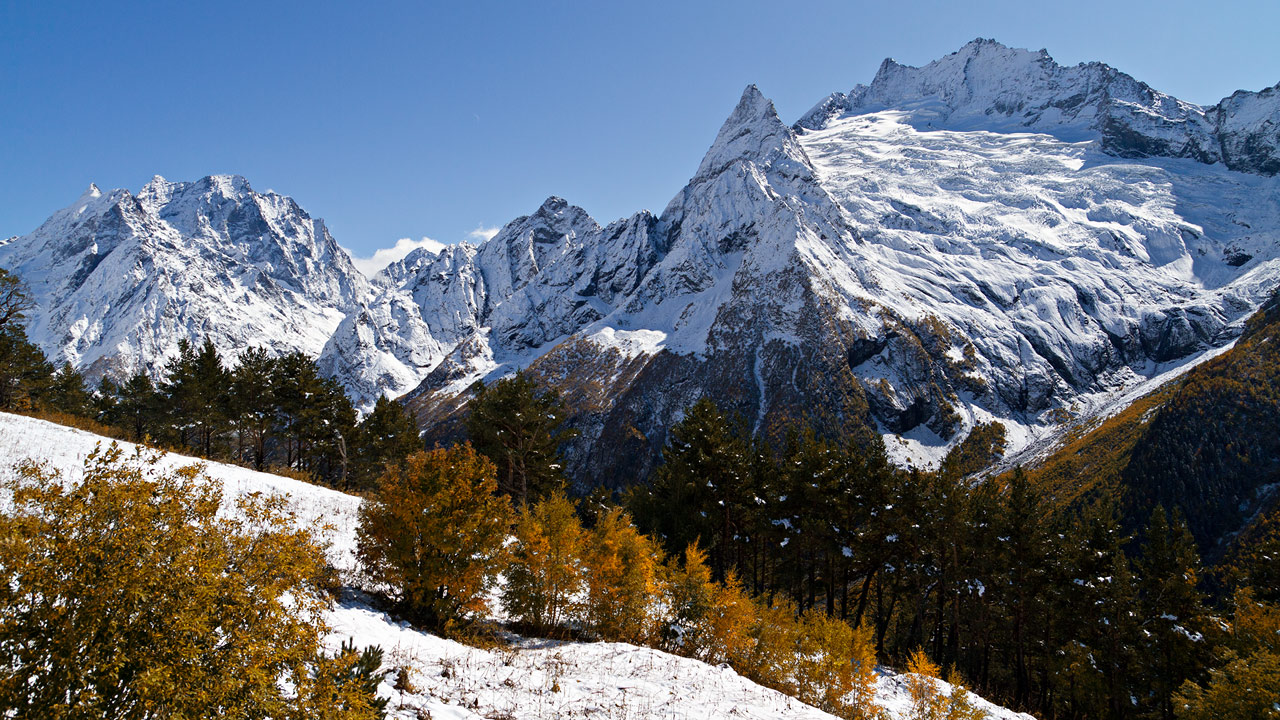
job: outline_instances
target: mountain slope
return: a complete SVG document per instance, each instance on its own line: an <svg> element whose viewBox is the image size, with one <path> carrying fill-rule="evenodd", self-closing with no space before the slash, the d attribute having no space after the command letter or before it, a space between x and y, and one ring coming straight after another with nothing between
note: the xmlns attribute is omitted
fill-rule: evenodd
<svg viewBox="0 0 1280 720"><path fill-rule="evenodd" d="M291 199L271 192L257 193L239 176L211 176L192 183L172 183L156 176L136 196L122 189L104 193L94 187L31 233L0 245L0 265L18 274L28 285L37 304L27 328L30 336L54 362L71 362L92 377L108 374L119 377L140 370L155 371L175 351L179 338L198 340L207 334L224 353L234 354L247 347L264 346L278 353L297 350L317 355L342 318L369 287L320 220L311 218Z"/></svg>
<svg viewBox="0 0 1280 720"><path fill-rule="evenodd" d="M1110 418L1076 427L1060 447L1031 464L1030 474L1040 487L1064 506L1081 506L1101 497L1118 501L1131 527L1141 527L1156 504L1182 512L1203 553L1211 559L1220 558L1237 535L1253 522L1275 509L1280 487L1280 377L1280 296L1279 292L1247 321L1244 332L1233 346L1147 394Z"/></svg>
<svg viewBox="0 0 1280 720"><path fill-rule="evenodd" d="M285 197L255 193L239 178L151 184L137 195L93 192L33 233L0 246L0 261L31 282L41 306L32 333L49 353L100 374L160 363L180 338L209 334L229 355L250 344L309 352L368 410L381 395L403 396L435 440L456 432L472 383L526 368L562 390L580 434L567 449L569 470L582 486L629 483L647 476L685 406L707 395L763 434L778 434L802 416L827 435L879 432L899 463L934 464L977 423L998 419L1008 426L1011 454L1056 434L1061 420L1095 414L1125 392L1230 342L1280 280L1280 181L1274 175L1280 144L1280 91L1238 92L1210 109L1178 101L1100 62L1063 68L1046 55L979 40L919 69L886 61L870 84L828 97L794 125L786 125L758 89L748 86L689 181L658 216L644 211L602 227L582 210L554 196L485 243L416 251L366 284L325 230Z"/></svg>
<svg viewBox="0 0 1280 720"><path fill-rule="evenodd" d="M1241 90L1208 109L1168 96L1103 63L1093 62L1067 67L1056 64L1045 50L1034 52L1006 47L994 40L977 39L955 52L918 69L886 59L871 83L829 96L803 116L796 127L817 130L836 116L891 110L901 112L908 123L918 129L1003 132L1042 132L1070 141L1096 140L1106 153L1125 158L1163 157L1192 159L1206 164L1221 163L1233 170L1273 176L1280 168L1280 154L1275 141L1280 128L1280 85L1255 93Z"/></svg>

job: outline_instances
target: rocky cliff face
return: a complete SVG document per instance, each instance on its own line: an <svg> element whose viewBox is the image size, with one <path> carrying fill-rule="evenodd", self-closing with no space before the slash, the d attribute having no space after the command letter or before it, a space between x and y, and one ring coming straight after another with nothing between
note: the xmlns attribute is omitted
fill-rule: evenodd
<svg viewBox="0 0 1280 720"><path fill-rule="evenodd" d="M684 406L701 396L710 395L764 433L802 414L832 432L868 425L891 437L891 449L904 461L933 461L977 422L994 417L1009 421L1015 448L1061 417L1090 412L1112 394L1232 339L1240 321L1280 279L1280 197L1275 180L1189 159L1120 158L1103 144L1006 131L998 113L951 112L950 121L1000 130L942 130L901 109L828 111L820 122L788 128L754 87L748 88L689 183L626 252L609 251L639 281L625 300L597 298L585 284L548 284L557 272L538 276L498 315L557 329L528 338L506 332L503 320L472 336L468 351L450 356L411 396L411 403L432 426L447 427L469 382L526 366L564 388L582 432L571 450L572 467L583 477L622 484L646 472ZM1100 104L1148 92L1132 81L1092 94ZM1076 132L1088 133L1099 113L1075 105ZM598 260L572 249L561 267L576 270ZM918 92L900 89L903 108L929 105ZM1012 102L1010 90L987 90L980 103ZM900 78L876 91L887 107ZM1059 92L1067 81L1049 78L1043 97ZM1094 67L1085 74L1114 80L1114 72ZM583 248L601 244L599 234L583 241ZM1191 107L1164 98L1165 109ZM647 269L630 258L655 258Z"/></svg>

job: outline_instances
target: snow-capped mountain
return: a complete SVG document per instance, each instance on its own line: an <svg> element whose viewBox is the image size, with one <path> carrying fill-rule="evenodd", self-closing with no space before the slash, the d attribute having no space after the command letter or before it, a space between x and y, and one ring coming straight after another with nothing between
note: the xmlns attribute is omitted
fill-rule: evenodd
<svg viewBox="0 0 1280 720"><path fill-rule="evenodd" d="M1122 392L1229 342L1280 277L1280 89L1238 92L1210 109L1182 102L1098 62L1063 68L1048 56L980 40L919 69L886 61L870 84L832 95L790 126L754 86L746 89L691 179L659 216L644 211L602 227L582 210L554 196L483 243L415 251L366 284L325 231L285 197L254 194L240 178L212 178L192 184L153 183L137 195L91 193L32 234L0 248L0 262L26 277L44 306L32 327L44 347L91 368L105 357L163 357L181 335L209 334L226 349L258 344L312 351L365 410L381 395L405 396L431 433L455 420L473 381L527 368L561 388L580 434L569 450L570 468L583 482L624 484L647 473L687 404L708 395L765 434L803 415L833 434L868 426L891 437L890 449L901 461L934 461L980 420L1006 420L1014 451L1066 417L1091 413Z"/></svg>
<svg viewBox="0 0 1280 720"><path fill-rule="evenodd" d="M175 350L179 339L211 338L223 352L233 355L248 347L263 346L280 353L298 350L317 355L340 321L368 291L368 284L319 219L313 219L290 198L270 192L258 193L239 176L210 176L195 182L171 183L157 176L135 195L123 189L104 193L95 186L36 230L0 245L0 265L18 274L27 283L38 306L28 325L29 336L56 362L69 361L94 377L107 373L119 376L141 370L156 371Z"/></svg>
<svg viewBox="0 0 1280 720"><path fill-rule="evenodd" d="M1224 343L1280 279L1280 187L1261 164L1244 173L1194 152L1138 153L1168 140L1168 123L1208 138L1233 123L1254 128L1276 148L1278 130L1260 119L1279 108L1273 91L1235 99L1247 112L1208 111L1157 93L1105 65L1060 68L1046 56L980 41L920 70L886 63L873 85L827 101L789 128L754 86L747 89L689 183L657 218L642 214L592 234L589 223L500 304L482 301L473 332L450 347L409 400L430 426L455 414L461 392L475 379L528 366L564 389L581 432L569 459L580 476L623 483L646 471L684 407L709 394L766 433L803 414L834 432L868 423L897 438L890 446L904 461L934 461L975 423L993 417L1009 421L1015 449L1056 419L1089 412L1117 392ZM518 233L505 232L471 255L474 271L417 276L487 278L489 257L526 252ZM629 281L602 287L597 279L621 274ZM1132 121L1117 135L1122 107Z"/></svg>
<svg viewBox="0 0 1280 720"><path fill-rule="evenodd" d="M1239 91L1209 109L1168 96L1103 63L1093 62L1066 68L1056 63L1045 50L1035 52L1007 47L993 40L978 39L949 55L920 68L908 67L886 58L870 85L856 85L849 93L832 93L801 118L796 127L815 131L837 116L891 110L903 112L903 121L920 130L939 129L969 131L1048 133L1064 140L1098 140L1103 151L1124 158L1162 157L1187 158L1210 164L1222 163L1232 170L1270 175L1280 172L1280 156L1276 140L1280 127L1280 85L1257 92Z"/></svg>

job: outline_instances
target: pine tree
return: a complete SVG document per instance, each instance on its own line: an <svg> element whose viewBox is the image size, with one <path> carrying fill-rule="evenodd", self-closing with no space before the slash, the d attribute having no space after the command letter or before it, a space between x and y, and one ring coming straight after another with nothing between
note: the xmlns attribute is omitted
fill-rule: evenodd
<svg viewBox="0 0 1280 720"><path fill-rule="evenodd" d="M331 656L318 653L297 690L298 699L288 711L287 720L342 720L358 718L383 719L389 699L378 697L377 687L392 671L382 669L384 652L377 646L368 646L358 652L352 640L344 641L338 652Z"/></svg>
<svg viewBox="0 0 1280 720"><path fill-rule="evenodd" d="M356 489L365 489L371 486L387 464L399 462L422 446L416 422L402 403L380 396L373 410L358 426L350 453L352 458L351 485Z"/></svg>
<svg viewBox="0 0 1280 720"><path fill-rule="evenodd" d="M1012 672L1014 681L1013 696L1015 707L1025 707L1031 702L1031 649L1035 646L1036 624L1043 614L1043 599L1049 583L1049 539L1045 514L1025 472L1018 466L1009 481L1008 497L999 520L998 551L1004 571L993 587L1009 616L1009 629L1013 652Z"/></svg>
<svg viewBox="0 0 1280 720"><path fill-rule="evenodd" d="M51 408L57 411L80 417L88 417L91 413L93 398L86 388L83 376L68 363L64 363L62 367L52 375L51 380L45 394L45 403Z"/></svg>
<svg viewBox="0 0 1280 720"><path fill-rule="evenodd" d="M1207 659L1204 653L1204 636L1206 613L1203 597L1197 587L1200 563L1193 539L1180 515L1175 512L1171 522L1162 506L1157 506L1150 518L1141 557L1137 563L1141 598L1142 633L1141 678L1150 691L1138 695L1148 699L1150 715L1167 720L1174 718L1173 693L1188 679L1197 678Z"/></svg>
<svg viewBox="0 0 1280 720"><path fill-rule="evenodd" d="M1129 561L1122 548L1127 540L1120 531L1113 506L1102 505L1091 508L1066 539L1070 553L1071 580L1065 606L1057 611L1071 629L1071 641L1064 646L1064 679L1072 693L1066 700L1072 713L1091 716L1118 717L1131 714L1133 707L1133 673L1138 652L1138 595Z"/></svg>
<svg viewBox="0 0 1280 720"><path fill-rule="evenodd" d="M348 442L355 434L355 411L340 384L334 379L321 376L314 360L296 351L276 360L271 394L277 415L276 425L279 436L284 440L286 465L337 487L346 485L350 456Z"/></svg>
<svg viewBox="0 0 1280 720"><path fill-rule="evenodd" d="M374 495L362 505L357 533L358 554L372 582L391 588L391 597L412 619L435 628L470 619L487 610L487 595L508 560L504 544L514 519L508 499L495 495L494 465L467 444L413 454L400 466L390 466L379 480Z"/></svg>
<svg viewBox="0 0 1280 720"><path fill-rule="evenodd" d="M236 430L237 440L236 458L242 462L248 461L257 471L265 470L270 437L275 425L277 414L275 391L275 377L277 362L262 348L250 348L241 354L231 374L230 383L229 413Z"/></svg>
<svg viewBox="0 0 1280 720"><path fill-rule="evenodd" d="M167 400L179 444L191 446L204 457L212 457L221 431L225 428L228 412L227 404L230 374L223 366L221 357L211 339L206 336L198 349L184 338L179 341L177 355L169 360L164 369L165 379L160 389Z"/></svg>
<svg viewBox="0 0 1280 720"><path fill-rule="evenodd" d="M565 488L565 480L558 450L560 444L574 435L574 431L564 427L565 414L557 393L550 389L540 389L533 379L521 372L500 380L491 387L476 383L466 422L467 433L478 451L491 459L498 468L499 491L512 498L518 507Z"/></svg>
<svg viewBox="0 0 1280 720"><path fill-rule="evenodd" d="M277 414L275 423L277 431L284 444L284 464L289 468L303 469L309 448L308 442L313 434L308 426L309 418L306 410L309 400L319 389L319 377L312 360L300 352L293 352L278 358L273 368L271 389L272 405Z"/></svg>
<svg viewBox="0 0 1280 720"><path fill-rule="evenodd" d="M117 388L116 401L112 409L111 424L119 424L131 431L133 442L144 442L149 436L158 437L165 429L161 420L163 399L150 378L144 372L138 372Z"/></svg>
<svg viewBox="0 0 1280 720"><path fill-rule="evenodd" d="M0 268L0 410L30 410L41 400L49 385L54 369L39 349L29 341L22 324L26 313L33 305L25 288L18 279Z"/></svg>
<svg viewBox="0 0 1280 720"><path fill-rule="evenodd" d="M680 552L692 542L708 550L715 578L724 578L728 570L737 564L733 539L738 530L750 480L747 445L724 415L710 399L702 398L687 409L685 416L672 430L653 487L654 499L659 506L653 517L654 526L664 538L667 552Z"/></svg>

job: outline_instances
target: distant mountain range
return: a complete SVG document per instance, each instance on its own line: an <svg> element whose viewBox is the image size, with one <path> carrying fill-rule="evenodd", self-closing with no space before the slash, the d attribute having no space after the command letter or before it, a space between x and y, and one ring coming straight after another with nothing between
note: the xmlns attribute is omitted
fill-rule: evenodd
<svg viewBox="0 0 1280 720"><path fill-rule="evenodd" d="M1053 433L1063 420L1096 412L1151 377L1195 364L1204 352L1229 344L1280 280L1280 89L1236 93L1209 109L1179 101L1101 63L1062 67L1046 55L979 40L919 69L886 60L871 83L829 96L789 126L754 85L747 88L692 177L658 216L646 211L602 226L577 207L555 196L484 243L416 251L367 282L323 226L286 197L253 191L243 178L217 176L190 183L151 182L138 193L92 190L33 232L0 245L0 264L25 278L40 304L30 334L55 361L67 360L95 375L157 369L181 339L208 335L228 354L256 345L311 353L367 410L380 395L404 397L432 433L448 433L475 381L526 368L561 389L580 433L567 450L571 473L582 484L624 485L646 475L686 405L708 395L763 434L779 432L798 416L831 433L871 429L884 435L899 462L933 463L980 421L1002 420L1015 451Z"/></svg>

